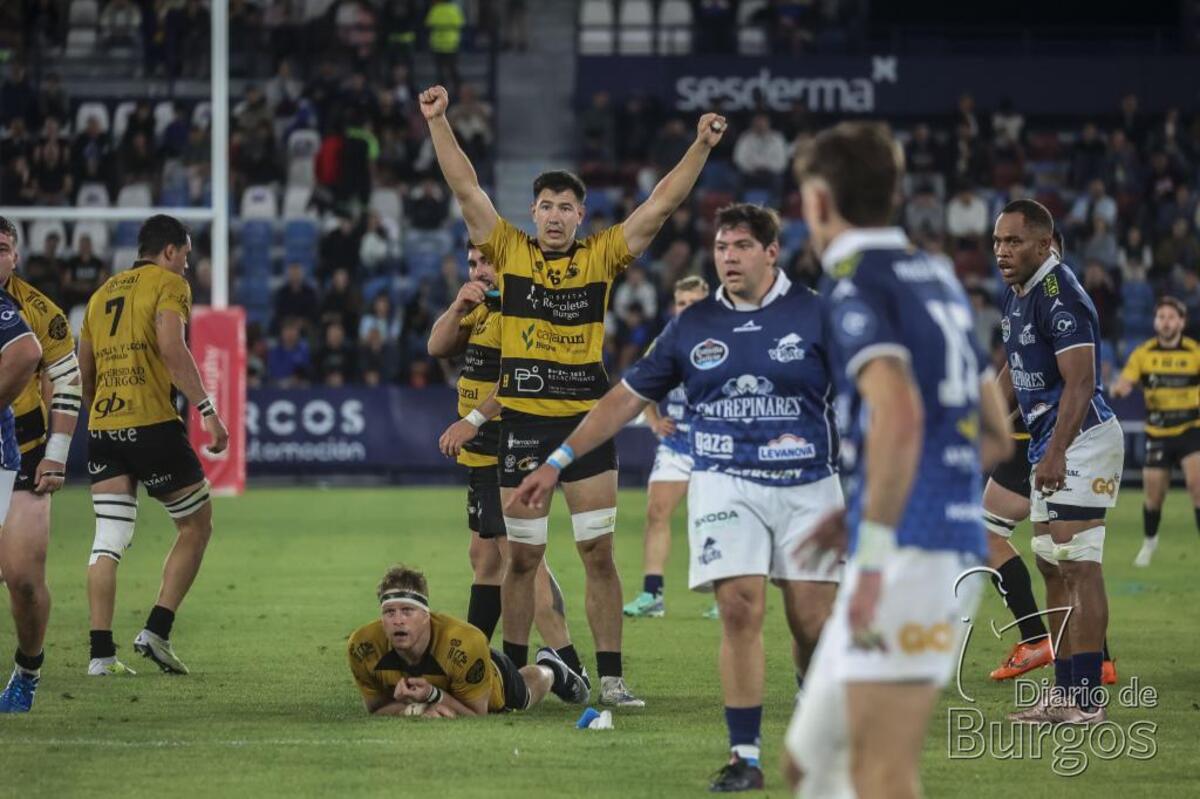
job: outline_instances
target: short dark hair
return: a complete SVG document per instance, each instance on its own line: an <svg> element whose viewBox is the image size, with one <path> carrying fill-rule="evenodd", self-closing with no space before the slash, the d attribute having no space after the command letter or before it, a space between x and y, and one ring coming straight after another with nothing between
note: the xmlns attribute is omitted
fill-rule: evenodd
<svg viewBox="0 0 1200 799"><path fill-rule="evenodd" d="M390 568L385 574L377 586L377 598L381 598L387 592L391 590L399 590L417 592L428 599L429 592L426 578L421 572L403 565L397 565Z"/></svg>
<svg viewBox="0 0 1200 799"><path fill-rule="evenodd" d="M1164 306L1168 306L1174 309L1182 318L1186 319L1187 315L1187 309L1185 304L1177 298L1169 295L1163 295L1156 300L1155 311Z"/></svg>
<svg viewBox="0 0 1200 799"><path fill-rule="evenodd" d="M1048 209L1040 203L1031 199L1020 199L1009 202L1002 210L1000 214L1020 214L1024 219L1026 224L1043 230L1048 234L1053 236L1055 229L1053 218Z"/></svg>
<svg viewBox="0 0 1200 799"><path fill-rule="evenodd" d="M747 203L735 203L723 207L717 211L715 221L716 230L731 229L743 226L747 228L753 237L765 248L778 241L780 230L780 218L774 210L758 205Z"/></svg>
<svg viewBox="0 0 1200 799"><path fill-rule="evenodd" d="M12 240L14 246L16 246L19 237L18 228L12 221L5 217L0 216L0 235L8 235Z"/></svg>
<svg viewBox="0 0 1200 799"><path fill-rule="evenodd" d="M578 202L582 204L586 197L586 188L584 182L572 172L564 170L554 170L541 173L533 182L533 194L535 198L540 195L543 190L549 190L556 193L570 191L575 195Z"/></svg>
<svg viewBox="0 0 1200 799"><path fill-rule="evenodd" d="M889 127L883 122L842 122L823 131L799 148L795 164L796 179L801 182L814 178L823 179L828 185L838 212L850 224L859 227L875 227L887 225L894 218L896 197L903 170L903 158Z"/></svg>
<svg viewBox="0 0 1200 799"><path fill-rule="evenodd" d="M171 216L159 214L148 218L142 226L138 234L138 257L149 257L158 255L168 246L184 247L190 234L188 228L179 220Z"/></svg>
<svg viewBox="0 0 1200 799"><path fill-rule="evenodd" d="M1060 257L1065 257L1065 241L1061 230L1056 227L1052 232L1052 243L1058 250Z"/></svg>

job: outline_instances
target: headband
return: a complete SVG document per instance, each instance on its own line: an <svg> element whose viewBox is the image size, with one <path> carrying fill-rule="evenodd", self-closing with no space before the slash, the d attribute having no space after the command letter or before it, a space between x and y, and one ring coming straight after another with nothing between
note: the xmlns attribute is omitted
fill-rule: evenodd
<svg viewBox="0 0 1200 799"><path fill-rule="evenodd" d="M381 608L391 604L397 604L413 606L428 611L429 605L427 597L417 592L398 589L393 589L384 592L379 598Z"/></svg>

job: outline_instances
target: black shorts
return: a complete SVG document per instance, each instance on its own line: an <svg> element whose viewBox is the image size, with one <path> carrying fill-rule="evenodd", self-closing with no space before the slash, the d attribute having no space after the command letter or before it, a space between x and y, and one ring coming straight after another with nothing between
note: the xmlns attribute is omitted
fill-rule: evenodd
<svg viewBox="0 0 1200 799"><path fill-rule="evenodd" d="M515 663L504 653L495 649L491 649L491 660L497 667L503 684L504 710L524 710L528 708L530 697L529 691L524 679Z"/></svg>
<svg viewBox="0 0 1200 799"><path fill-rule="evenodd" d="M524 477L538 468L544 461L574 430L583 418L583 414L567 417L543 417L505 411L502 419L499 451L500 469L500 485L509 489L519 486ZM560 481L564 483L578 481L619 468L614 440L609 440L594 450L581 457L561 472Z"/></svg>
<svg viewBox="0 0 1200 799"><path fill-rule="evenodd" d="M1200 428L1191 428L1175 436L1155 437L1147 435L1146 440L1145 457L1143 465L1146 468L1160 468L1169 469L1177 465L1187 456L1200 451Z"/></svg>
<svg viewBox="0 0 1200 799"><path fill-rule="evenodd" d="M44 442L21 454L21 462L14 486L14 491L33 491L37 484L36 477L37 466L45 456L46 443Z"/></svg>
<svg viewBox="0 0 1200 799"><path fill-rule="evenodd" d="M1031 478L1032 464L1028 461L1029 438L1014 440L1015 449L1011 458L995 467L991 475L991 479L1004 488L1026 498L1031 498Z"/></svg>
<svg viewBox="0 0 1200 799"><path fill-rule="evenodd" d="M88 469L92 485L114 477L129 475L144 485L149 495L156 498L201 482L205 479L204 472L187 436L186 429L181 421L173 420L158 424L114 430L89 430Z"/></svg>
<svg viewBox="0 0 1200 799"><path fill-rule="evenodd" d="M469 529L484 539L492 539L507 536L500 495L499 471L497 466L469 467L468 474L467 507Z"/></svg>

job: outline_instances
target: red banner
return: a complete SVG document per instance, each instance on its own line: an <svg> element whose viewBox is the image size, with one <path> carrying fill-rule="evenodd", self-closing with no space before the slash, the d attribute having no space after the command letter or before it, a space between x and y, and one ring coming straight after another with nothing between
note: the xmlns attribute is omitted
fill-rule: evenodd
<svg viewBox="0 0 1200 799"><path fill-rule="evenodd" d="M246 447L245 424L247 356L244 309L237 307L219 310L206 306L195 306L190 321L190 347L204 385L229 430L230 437L228 449L215 455L207 451L210 439L194 406L189 411L190 440L200 459L215 495L236 495L244 492L246 476Z"/></svg>

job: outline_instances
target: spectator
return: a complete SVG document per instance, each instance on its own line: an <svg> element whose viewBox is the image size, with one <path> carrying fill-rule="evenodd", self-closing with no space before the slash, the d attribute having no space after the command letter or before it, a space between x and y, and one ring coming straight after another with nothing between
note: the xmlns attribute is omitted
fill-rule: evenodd
<svg viewBox="0 0 1200 799"><path fill-rule="evenodd" d="M945 230L946 208L938 198L931 183L920 183L905 208L905 229L914 235L935 236L940 237Z"/></svg>
<svg viewBox="0 0 1200 799"><path fill-rule="evenodd" d="M31 256L25 263L24 272L25 279L60 305L60 277L66 270L60 250L63 241L57 232L51 232L46 236L42 252Z"/></svg>
<svg viewBox="0 0 1200 799"><path fill-rule="evenodd" d="M1173 196L1177 185L1184 181L1183 170L1163 152L1157 151L1150 156L1150 165L1145 187L1146 199L1150 213L1156 216L1159 205Z"/></svg>
<svg viewBox="0 0 1200 799"><path fill-rule="evenodd" d="M269 349L267 360L267 376L272 385L282 388L293 388L306 386L311 377L312 367L310 350L307 342L302 335L302 325L298 319L289 318L282 320L278 342Z"/></svg>
<svg viewBox="0 0 1200 799"><path fill-rule="evenodd" d="M982 133L975 107L974 97L969 93L963 93L958 100L955 116L955 126L961 129L965 127L968 137L973 140L980 138Z"/></svg>
<svg viewBox="0 0 1200 799"><path fill-rule="evenodd" d="M75 306L84 305L107 277L107 271L103 262L93 251L93 244L90 235L84 234L79 237L78 252L68 260L63 274L62 293L63 307L69 311Z"/></svg>
<svg viewBox="0 0 1200 799"><path fill-rule="evenodd" d="M359 341L366 342L371 333L378 333L383 341L393 341L399 338L401 334L401 321L393 311L390 295L385 291L380 291L373 299L370 309L361 319L358 330Z"/></svg>
<svg viewBox="0 0 1200 799"><path fill-rule="evenodd" d="M1177 267L1187 271L1195 271L1200 269L1200 243L1190 229L1187 219L1178 218L1172 225L1170 236L1161 240L1155 249L1155 270L1160 274L1164 274Z"/></svg>
<svg viewBox="0 0 1200 799"><path fill-rule="evenodd" d="M458 66L458 53L461 41L461 31L465 21L462 11L453 0L434 0L425 18L425 25L429 33L429 43L434 59L438 83L445 85L452 96L457 94L460 81Z"/></svg>
<svg viewBox="0 0 1200 799"><path fill-rule="evenodd" d="M141 26L142 11L134 4L133 0L109 0L99 17L100 37L108 47L132 47L136 44Z"/></svg>
<svg viewBox="0 0 1200 799"><path fill-rule="evenodd" d="M351 283L350 273L344 267L334 270L330 285L321 303L319 311L319 323L326 326L333 323L339 323L344 330L357 330L361 304L360 293Z"/></svg>
<svg viewBox="0 0 1200 799"><path fill-rule="evenodd" d="M347 116L353 116L361 126L366 120L373 120L377 113L376 95L368 85L366 75L360 71L355 71L349 77L339 92L338 101L341 107L347 111Z"/></svg>
<svg viewBox="0 0 1200 799"><path fill-rule="evenodd" d="M1005 97L1001 101L997 110L993 113L991 123L997 143L1003 136L1015 143L1021 141L1025 117L1019 112L1014 109L1011 98Z"/></svg>
<svg viewBox="0 0 1200 799"><path fill-rule="evenodd" d="M265 185L281 182L282 174L273 126L270 121L260 120L256 128L240 132L236 137L236 144L233 160L239 180L237 184L238 191L243 190L248 186Z"/></svg>
<svg viewBox="0 0 1200 799"><path fill-rule="evenodd" d="M504 29L503 46L508 49L515 49L523 53L528 48L529 36L528 13L528 0L507 0L504 17Z"/></svg>
<svg viewBox="0 0 1200 799"><path fill-rule="evenodd" d="M281 320L292 319L298 321L307 333L314 325L318 317L319 303L316 289L307 279L303 264L293 262L288 265L284 283L276 292L274 297L272 321L274 332L278 333Z"/></svg>
<svg viewBox="0 0 1200 799"><path fill-rule="evenodd" d="M354 348L346 339L344 326L337 322L331 322L324 328L323 343L316 360L317 379L327 387L339 387L356 382L358 377L356 352Z"/></svg>
<svg viewBox="0 0 1200 799"><path fill-rule="evenodd" d="M1153 322L1155 310L1155 300L1154 291L1146 279L1147 273L1144 267L1136 266L1127 270L1121 286L1120 299L1123 343L1122 350L1126 351L1154 335Z"/></svg>
<svg viewBox="0 0 1200 799"><path fill-rule="evenodd" d="M72 145L71 163L72 173L76 183L80 185L85 182L102 182L110 185L112 178L111 164L112 148L108 134L102 130L99 119L95 116L88 116L84 130L79 133Z"/></svg>
<svg viewBox="0 0 1200 799"><path fill-rule="evenodd" d="M1072 184L1078 186L1090 183L1091 181L1103 178L1107 149L1095 123L1090 121L1084 124L1080 138L1074 145L1071 158L1070 179Z"/></svg>
<svg viewBox="0 0 1200 799"><path fill-rule="evenodd" d="M923 123L916 126L906 148L905 167L915 186L925 183L932 185L940 200L944 193L944 172L946 168L944 154L934 140L929 125Z"/></svg>
<svg viewBox="0 0 1200 799"><path fill-rule="evenodd" d="M376 211L369 211L359 247L359 263L370 278L388 272L391 262L399 257L399 244L398 237L394 236L390 226L384 223Z"/></svg>
<svg viewBox="0 0 1200 799"><path fill-rule="evenodd" d="M1177 217L1191 221L1195 215L1197 207L1189 186L1185 183L1181 183L1175 187L1174 194L1159 205L1157 214L1156 231L1160 234L1167 233Z"/></svg>
<svg viewBox="0 0 1200 799"><path fill-rule="evenodd" d="M37 124L37 96L28 78L25 66L19 62L15 62L10 66L7 78L0 88L0 126L7 126L16 119L22 119L26 125Z"/></svg>
<svg viewBox="0 0 1200 799"><path fill-rule="evenodd" d="M1116 203L1106 192L1104 182L1097 178L1088 182L1088 190L1077 199L1070 212L1067 219L1068 230L1074 235L1087 237L1091 234L1093 220L1098 217L1102 218L1110 230L1115 226L1118 212Z"/></svg>
<svg viewBox="0 0 1200 799"><path fill-rule="evenodd" d="M144 100L138 102L133 112L128 118L122 140L123 145L139 134L143 135L149 143L154 143L156 135L156 125L151 104Z"/></svg>
<svg viewBox="0 0 1200 799"><path fill-rule="evenodd" d="M361 232L356 225L353 216L344 209L338 209L337 214L337 226L325 234L321 239L319 245L319 264L317 272L319 278L324 282L339 269L345 269L350 277L358 273L359 265L359 254L361 239Z"/></svg>
<svg viewBox="0 0 1200 799"><path fill-rule="evenodd" d="M1122 97L1117 123L1119 128L1135 149L1144 148L1147 129L1144 118L1139 112L1139 100L1136 94L1128 93Z"/></svg>
<svg viewBox="0 0 1200 799"><path fill-rule="evenodd" d="M957 185L982 185L990 182L990 168L985 145L972 132L972 127L965 122L961 122L957 128L957 134L954 142L953 163L953 182Z"/></svg>
<svg viewBox="0 0 1200 799"><path fill-rule="evenodd" d="M209 62L211 54L211 25L208 9L201 0L186 0L184 7L176 11L173 16L169 17L168 38L174 41L179 55L176 61L176 70L172 74L179 76L197 78L207 77L209 73Z"/></svg>
<svg viewBox="0 0 1200 799"><path fill-rule="evenodd" d="M171 120L163 131L160 149L163 156L168 159L178 159L182 157L187 149L191 133L190 115L181 105L175 105L173 112L173 116Z"/></svg>
<svg viewBox="0 0 1200 799"><path fill-rule="evenodd" d="M659 261L654 263L653 268L658 284L658 291L664 296L670 296L676 282L691 272L692 266L693 249L685 238L677 238L670 243Z"/></svg>
<svg viewBox="0 0 1200 799"><path fill-rule="evenodd" d="M18 117L9 122L7 136L0 136L0 157L4 163L8 163L19 156L23 156L31 161L39 142L29 133L24 117Z"/></svg>
<svg viewBox="0 0 1200 799"><path fill-rule="evenodd" d="M450 106L447 112L447 118L456 132L461 146L473 162L488 159L493 139L492 126L492 107L487 103L479 99L477 90L470 84L462 85L458 98Z"/></svg>
<svg viewBox="0 0 1200 799"><path fill-rule="evenodd" d="M675 166L691 145L693 138L689 136L682 120L673 116L660 131L653 143L650 155L650 161L657 170L658 174L664 174Z"/></svg>
<svg viewBox="0 0 1200 799"><path fill-rule="evenodd" d="M1118 129L1109 136L1109 147L1105 170L1105 181L1118 193L1140 195L1143 190L1143 170L1136 146L1132 143L1123 129Z"/></svg>
<svg viewBox="0 0 1200 799"><path fill-rule="evenodd" d="M266 96L261 88L252 84L246 90L243 100L234 107L232 114L237 129L245 133L249 133L258 129L264 121L269 124L273 123L274 115L271 108L268 104Z"/></svg>
<svg viewBox="0 0 1200 799"><path fill-rule="evenodd" d="M1101 338L1115 342L1117 330L1119 297L1115 283L1103 264L1098 261L1091 260L1086 262L1083 279L1083 286L1096 309L1099 320Z"/></svg>
<svg viewBox="0 0 1200 799"><path fill-rule="evenodd" d="M633 95L627 99L618 114L620 136L617 137L616 145L618 157L623 161L640 162L647 160L650 156L652 147L657 143L658 116L656 107L651 106L642 95Z"/></svg>
<svg viewBox="0 0 1200 799"><path fill-rule="evenodd" d="M293 75L291 59L284 58L279 61L275 75L265 84L264 95L268 106L276 117L286 117L295 114L299 108L299 103L303 95L303 83Z"/></svg>
<svg viewBox="0 0 1200 799"><path fill-rule="evenodd" d="M987 206L970 186L962 186L947 207L945 228L948 235L958 241L960 247L977 247L983 236L989 232L990 226Z"/></svg>
<svg viewBox="0 0 1200 799"><path fill-rule="evenodd" d="M141 132L137 132L131 137L127 137L119 152L118 157L122 179L125 185L142 182L149 183L155 183L157 178L158 161L151 149L147 135Z"/></svg>
<svg viewBox="0 0 1200 799"><path fill-rule="evenodd" d="M649 257L654 260L660 259L670 246L677 241L684 241L688 246L689 250L694 250L700 246L700 236L696 226L695 216L687 204L683 204L672 213L652 243L648 251Z"/></svg>
<svg viewBox="0 0 1200 799"><path fill-rule="evenodd" d="M1195 339L1200 339L1200 273L1195 269L1178 269L1175 274L1176 288L1171 292L1184 303L1187 311L1186 319L1185 335Z"/></svg>
<svg viewBox="0 0 1200 799"><path fill-rule="evenodd" d="M30 45L41 47L57 47L61 45L63 37L62 15L59 3L54 0L26 0L24 14L26 42Z"/></svg>
<svg viewBox="0 0 1200 799"><path fill-rule="evenodd" d="M256 323L251 323L247 328L246 336L247 340L247 384L249 388L261 388L267 386L268 374L268 361L270 354L269 343L263 334L260 326Z"/></svg>
<svg viewBox="0 0 1200 799"><path fill-rule="evenodd" d="M411 226L419 230L434 230L442 228L449 215L449 199L443 186L440 182L430 177L425 177L412 191L406 201L405 208Z"/></svg>
<svg viewBox="0 0 1200 799"><path fill-rule="evenodd" d="M1091 235L1083 247L1082 254L1085 261L1094 261L1100 263L1106 270L1113 270L1118 266L1119 252L1116 239L1102 213L1096 212L1094 216Z"/></svg>
<svg viewBox="0 0 1200 799"><path fill-rule="evenodd" d="M977 287L970 290L969 295L974 313L974 332L977 343L985 351L990 351L991 347L1001 323L1001 315L999 311L986 290Z"/></svg>
<svg viewBox="0 0 1200 799"><path fill-rule="evenodd" d="M366 204L372 191L374 167L379 155L379 144L366 114L361 108L354 108L348 112L344 143L342 151L341 178L335 197L338 202L347 203L356 203L361 206Z"/></svg>
<svg viewBox="0 0 1200 799"><path fill-rule="evenodd" d="M55 206L68 205L73 195L73 181L71 175L68 153L56 135L46 140L37 150L32 165L32 171L37 190L37 202L42 205Z"/></svg>
<svg viewBox="0 0 1200 799"><path fill-rule="evenodd" d="M27 155L17 155L0 170L2 177L0 184L0 202L7 205L20 206L29 206L38 202L38 188Z"/></svg>
<svg viewBox="0 0 1200 799"><path fill-rule="evenodd" d="M1121 269L1125 280L1130 279L1132 271L1140 270L1148 275L1154 264L1152 249L1144 239L1141 229L1136 226L1131 226L1127 231L1118 252L1118 265Z"/></svg>
<svg viewBox="0 0 1200 799"><path fill-rule="evenodd" d="M210 305L212 301L212 263L209 257L201 257L196 263L195 268L189 271L189 283L192 289L194 305Z"/></svg>
<svg viewBox="0 0 1200 799"><path fill-rule="evenodd" d="M602 90L593 94L590 105L578 116L578 128L580 137L590 148L597 161L613 161L616 157L616 117L610 105L610 95Z"/></svg>
<svg viewBox="0 0 1200 799"><path fill-rule="evenodd" d="M60 76L56 72L52 72L47 75L37 102L37 113L38 121L44 124L51 118L61 121L68 120L70 115L70 99L62 84Z"/></svg>
<svg viewBox="0 0 1200 799"><path fill-rule="evenodd" d="M363 342L360 355L362 383L370 387L393 383L396 378L398 367L398 354L393 340L385 340L379 329L373 327L368 332Z"/></svg>
<svg viewBox="0 0 1200 799"><path fill-rule="evenodd" d="M389 58L396 64L404 67L407 71L411 71L412 61L417 41L417 32L421 22L420 11L415 0L393 0L383 5L383 13L380 25L388 51Z"/></svg>
<svg viewBox="0 0 1200 799"><path fill-rule="evenodd" d="M783 182L783 175L788 165L788 150L787 143L782 134L771 128L770 115L759 113L752 118L751 126L738 137L732 159L743 176L743 186L769 190L771 196L769 204L777 205Z"/></svg>
<svg viewBox="0 0 1200 799"><path fill-rule="evenodd" d="M647 320L656 320L658 313L658 292L654 285L648 281L645 269L640 262L634 262L626 270L623 281L616 287L613 293L612 308L617 317L623 319L628 315L631 308L636 305Z"/></svg>

